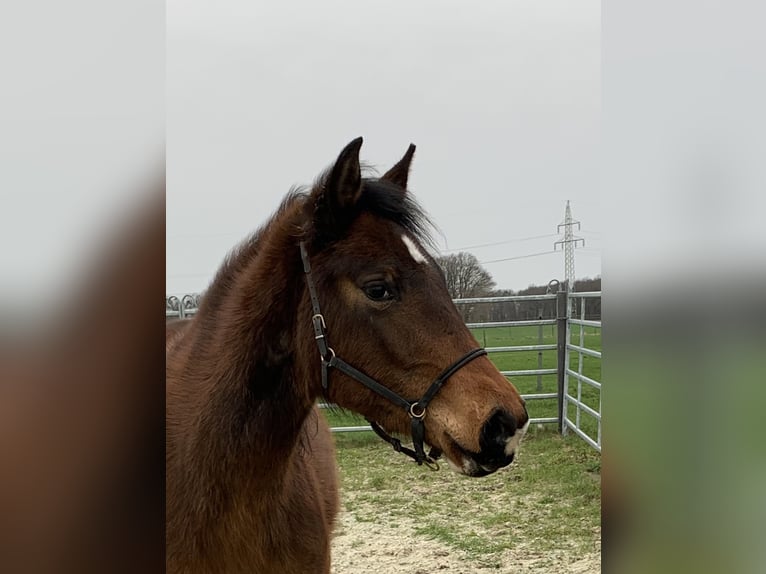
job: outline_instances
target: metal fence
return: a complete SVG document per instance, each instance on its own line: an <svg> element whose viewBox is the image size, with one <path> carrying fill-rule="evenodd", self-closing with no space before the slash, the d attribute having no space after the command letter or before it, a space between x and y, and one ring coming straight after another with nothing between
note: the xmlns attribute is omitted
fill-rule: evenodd
<svg viewBox="0 0 766 574"><path fill-rule="evenodd" d="M587 329L601 331L600 312L597 319L586 317L586 300L600 299L601 292L569 293L563 289L555 293L536 295L454 299L458 309L483 304L516 304L533 301L544 303L550 300L555 309L550 318L529 319L505 321L467 322L470 329L489 329L501 327L539 327L538 344L501 346L484 345L489 354L537 352L537 369L500 370L503 375L510 378L537 377L537 392L521 393L530 411L534 413L534 401L556 400L557 408L556 416L530 418L530 424L557 424L560 432L565 435L571 430L596 449L601 451L601 382L583 374L585 360L598 359L600 373L601 352L587 346ZM185 295L179 299L175 296L166 296L166 318L186 318L195 315L199 302L199 295ZM556 368L543 368L543 353L547 351L556 351ZM556 330L556 343L543 343L542 328L549 325ZM371 430L370 425L333 427L332 432L357 432ZM556 391L543 392L542 377L556 375ZM571 362L577 356L577 370L572 369ZM573 334L577 339L577 343L572 342ZM583 392L583 384L590 390ZM579 318L573 316L579 309ZM576 395L570 394L576 386ZM319 408L328 408L323 403Z"/></svg>
<svg viewBox="0 0 766 574"><path fill-rule="evenodd" d="M582 293L570 293L567 298L566 348L564 363L564 378L562 398L563 406L562 415L562 432L565 436L570 429L600 452L601 448L601 382L582 374L586 357L598 360L600 370L602 352L587 346L586 328L598 329L600 341L601 321L586 318L586 299L601 298L601 292L584 292ZM571 368L571 359L577 356L577 372ZM576 397L571 394L572 386L576 386ZM590 387L593 391L584 393L584 386ZM569 417L570 410L574 410L574 419ZM577 344L572 342L572 335L576 336ZM575 318L578 305L580 318ZM578 333L573 333L573 325Z"/></svg>
<svg viewBox="0 0 766 574"><path fill-rule="evenodd" d="M197 312L199 304L199 294L185 294L180 299L174 295L166 296L166 320L169 318L176 318L183 319L193 316Z"/></svg>
<svg viewBox="0 0 766 574"><path fill-rule="evenodd" d="M543 375L558 375L558 368L542 368L542 352L547 351L558 351L558 344L539 344L527 345L497 346L484 345L489 354L512 352L537 352L539 357L537 369L511 370L501 370L501 374L509 378L536 376L540 382ZM559 295L555 294L550 294L519 296L492 297L453 300L458 307L494 303L514 303L533 301L556 301ZM543 326L558 326L558 318L543 319L539 318L532 320L522 320L466 323L470 329L488 329L502 327L515 327L538 326L541 336ZM537 392L520 395L526 401L538 401L548 399L559 399L560 392ZM530 419L530 424L559 423L560 417L534 417ZM537 390L542 390L540 384Z"/></svg>

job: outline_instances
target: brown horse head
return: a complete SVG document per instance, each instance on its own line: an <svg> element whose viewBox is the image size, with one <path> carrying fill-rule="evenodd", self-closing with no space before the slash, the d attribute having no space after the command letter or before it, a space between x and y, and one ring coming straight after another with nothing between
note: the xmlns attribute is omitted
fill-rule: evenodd
<svg viewBox="0 0 766 574"><path fill-rule="evenodd" d="M451 300L442 271L425 246L429 245L427 220L407 190L408 173L415 148L412 144L402 159L380 179L363 179L359 163L360 137L346 146L331 169L313 189L306 204L308 225L303 231L311 268L311 275L326 327L326 341L335 356L399 396L413 402L421 398L437 378L448 367L479 346ZM470 476L483 476L511 463L529 421L524 402L512 385L483 354L456 370L435 393L423 417L425 443L444 454L453 469ZM339 369L328 369L327 398L338 405L361 414L393 433L410 434L412 414ZM313 381L318 382L319 363L311 317L315 312L307 292L302 303L296 343L315 365Z"/></svg>

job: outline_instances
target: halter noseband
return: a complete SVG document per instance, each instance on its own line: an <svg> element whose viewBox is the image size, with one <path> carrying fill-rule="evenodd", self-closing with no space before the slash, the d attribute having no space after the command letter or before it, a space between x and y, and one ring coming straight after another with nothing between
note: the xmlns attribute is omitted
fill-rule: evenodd
<svg viewBox="0 0 766 574"><path fill-rule="evenodd" d="M334 368L344 373L406 411L411 418L411 431L414 450L401 445L400 441L386 433L378 423L367 419L375 433L393 446L395 451L403 453L416 461L418 465L425 464L434 470L439 469L436 459L442 454L433 447L427 456L424 450L424 422L427 406L448 379L461 368L476 358L487 354L485 349L477 348L467 353L447 368L438 376L420 399L415 401L409 401L339 358L328 343L326 322L320 308L319 301L311 273L311 268L305 243L301 241L300 249L303 266L312 307L312 325L321 360L321 382L324 390L328 391L328 368Z"/></svg>

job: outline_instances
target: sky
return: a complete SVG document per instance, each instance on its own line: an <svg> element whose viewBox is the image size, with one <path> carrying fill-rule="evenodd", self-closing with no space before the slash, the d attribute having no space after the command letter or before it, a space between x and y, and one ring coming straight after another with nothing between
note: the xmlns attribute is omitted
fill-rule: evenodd
<svg viewBox="0 0 766 574"><path fill-rule="evenodd" d="M470 250L484 265L500 288L517 290L564 277L563 251L553 252L568 199L581 228L574 234L585 239L585 247L575 250L576 277L600 276L602 220L598 169L601 106L600 5L599 1L529 0L510 2L380 1L280 2L169 0L167 7L166 119L167 155L167 292L177 294L204 290L228 251L268 219L292 185L310 184L352 138L364 136L360 158L383 172L399 159L412 141L417 147L408 186L437 226L436 243L443 253Z"/></svg>

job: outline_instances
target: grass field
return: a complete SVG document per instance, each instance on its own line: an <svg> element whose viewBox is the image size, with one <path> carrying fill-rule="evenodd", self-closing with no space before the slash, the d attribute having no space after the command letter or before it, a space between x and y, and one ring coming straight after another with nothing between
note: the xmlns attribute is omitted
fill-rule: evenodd
<svg viewBox="0 0 766 574"><path fill-rule="evenodd" d="M390 544L415 547L419 540L437 541L461 557L460 565L471 565L477 571L490 570L506 572L571 572L568 566L587 557L590 567L580 571L599 572L600 532L600 454L576 436L561 437L552 429L531 429L524 441L516 461L509 468L479 479L460 476L446 468L434 473L398 454L371 433L335 434L341 477L342 506L359 523L381 523L397 529L398 539ZM514 564L519 558L526 561L527 569L518 571Z"/></svg>
<svg viewBox="0 0 766 574"><path fill-rule="evenodd" d="M599 572L600 530L600 454L575 435L561 437L553 425L532 425L512 467L481 479L472 479L458 475L444 468L439 472L431 472L400 455L370 432L336 433L335 437L342 480L343 508L359 523L384 523L401 529L402 545L414 545L417 540L434 540L459 553L463 560L483 570L537 572ZM484 347L538 344L538 327L510 327L474 331L476 338ZM537 369L538 352L508 352L489 355L500 370ZM517 377L512 381L522 393L556 392L556 375L543 376L539 389L537 376ZM531 418L556 416L556 400L535 400L527 404ZM365 421L348 412L324 411L332 426L364 425ZM584 356L582 372L593 380L601 381L600 360ZM601 350L600 330L588 327L583 334L586 348ZM598 410L599 393L588 385L583 385L582 396L586 404ZM555 368L555 351L544 351L542 368ZM546 325L543 329L543 343L556 343L555 330ZM595 437L595 421L583 413L583 426ZM588 558L584 569L570 569L573 561ZM533 557L534 565L515 563L519 556ZM579 328L573 325L572 342L579 344ZM571 368L578 372L578 356L571 359ZM570 380L572 394L577 395L576 381Z"/></svg>

